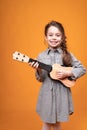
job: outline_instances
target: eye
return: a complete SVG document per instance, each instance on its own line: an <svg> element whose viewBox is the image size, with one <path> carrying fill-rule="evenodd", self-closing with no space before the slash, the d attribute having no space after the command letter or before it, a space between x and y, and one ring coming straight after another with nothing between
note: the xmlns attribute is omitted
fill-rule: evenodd
<svg viewBox="0 0 87 130"><path fill-rule="evenodd" d="M51 34L47 35L50 36L54 36Z"/></svg>
<svg viewBox="0 0 87 130"><path fill-rule="evenodd" d="M60 34L56 34L57 37L60 37L62 35Z"/></svg>

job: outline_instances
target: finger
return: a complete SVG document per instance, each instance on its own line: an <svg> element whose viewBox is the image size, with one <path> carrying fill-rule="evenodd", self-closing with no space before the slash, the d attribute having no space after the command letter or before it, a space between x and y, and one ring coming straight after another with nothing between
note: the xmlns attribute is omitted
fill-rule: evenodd
<svg viewBox="0 0 87 130"><path fill-rule="evenodd" d="M33 67L33 66L35 62L29 62L29 65Z"/></svg>
<svg viewBox="0 0 87 130"><path fill-rule="evenodd" d="M39 65L37 61L33 66L34 68L38 68Z"/></svg>
<svg viewBox="0 0 87 130"><path fill-rule="evenodd" d="M35 62L31 62L31 66L34 66Z"/></svg>

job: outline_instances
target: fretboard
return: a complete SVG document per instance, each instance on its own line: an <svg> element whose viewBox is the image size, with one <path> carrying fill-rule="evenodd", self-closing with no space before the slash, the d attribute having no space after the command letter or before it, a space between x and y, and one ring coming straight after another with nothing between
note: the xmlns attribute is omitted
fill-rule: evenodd
<svg viewBox="0 0 87 130"><path fill-rule="evenodd" d="M50 65L48 65L38 61L31 58L30 58L28 62L34 62L32 61L40 63L39 64L39 68L43 69L49 72L51 72L52 68L52 66Z"/></svg>

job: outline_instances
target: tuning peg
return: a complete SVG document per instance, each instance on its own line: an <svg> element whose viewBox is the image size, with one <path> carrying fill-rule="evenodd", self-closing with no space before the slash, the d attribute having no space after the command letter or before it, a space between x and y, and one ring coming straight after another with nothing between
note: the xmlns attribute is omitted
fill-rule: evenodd
<svg viewBox="0 0 87 130"><path fill-rule="evenodd" d="M22 56L25 57L25 55Z"/></svg>
<svg viewBox="0 0 87 130"><path fill-rule="evenodd" d="M22 59L22 63L24 60L25 59Z"/></svg>
<svg viewBox="0 0 87 130"><path fill-rule="evenodd" d="M19 55L20 55L19 51L18 54Z"/></svg>

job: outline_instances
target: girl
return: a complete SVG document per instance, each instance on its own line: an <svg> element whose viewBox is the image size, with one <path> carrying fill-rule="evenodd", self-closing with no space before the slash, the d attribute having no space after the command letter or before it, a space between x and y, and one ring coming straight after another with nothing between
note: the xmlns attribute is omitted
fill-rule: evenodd
<svg viewBox="0 0 87 130"><path fill-rule="evenodd" d="M61 126L60 123L63 122L68 121L69 115L71 115L74 111L73 107L72 96L70 88L66 86L58 80L55 80L51 78L46 70L40 68L38 62L32 62L28 64L30 65L36 69L36 79L42 82L42 86L41 86L36 109L37 112L40 116L44 123L43 122L43 126L42 130L51 130L51 125L53 128L53 130L61 130ZM36 59L39 61L46 64L52 65L56 63L67 67L72 67L72 69L67 71L63 69L63 67L57 70L56 74L56 78L61 79L65 79L63 78L69 77L73 80L75 80L77 79L86 73L86 70L79 60L77 60L75 56L67 50L66 39L66 37L64 29L61 23L54 21L52 21L46 25L44 33L45 33L45 39L48 44L48 48L46 50L39 54L38 58Z"/></svg>

